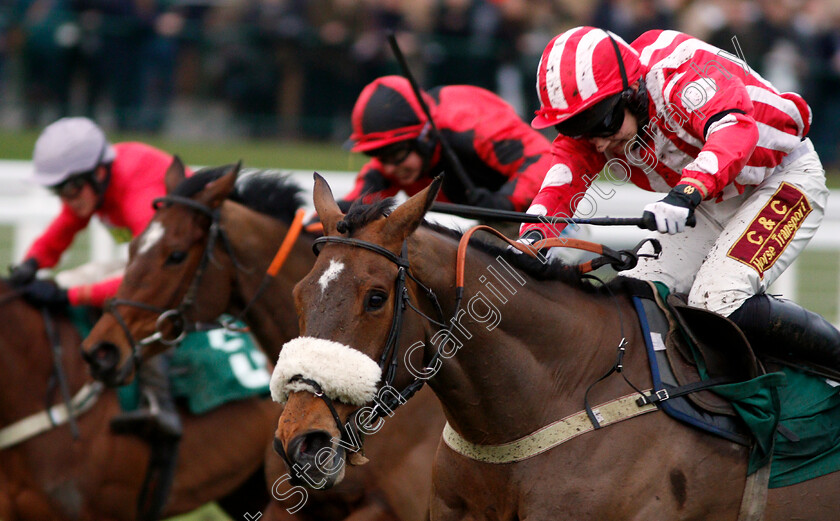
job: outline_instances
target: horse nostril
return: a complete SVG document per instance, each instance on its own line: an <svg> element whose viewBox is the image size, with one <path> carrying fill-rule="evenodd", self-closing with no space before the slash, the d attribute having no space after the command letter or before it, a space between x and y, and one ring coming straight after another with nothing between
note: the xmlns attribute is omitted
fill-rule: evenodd
<svg viewBox="0 0 840 521"><path fill-rule="evenodd" d="M322 449L331 447L331 436L325 431L313 431L297 437L289 444L289 454L292 459L297 460L301 457L309 460L313 460L318 452Z"/></svg>
<svg viewBox="0 0 840 521"><path fill-rule="evenodd" d="M91 367L91 371L95 378L102 380L107 376L113 374L116 370L120 357L119 349L113 344L105 342L100 342L90 350L85 358Z"/></svg>

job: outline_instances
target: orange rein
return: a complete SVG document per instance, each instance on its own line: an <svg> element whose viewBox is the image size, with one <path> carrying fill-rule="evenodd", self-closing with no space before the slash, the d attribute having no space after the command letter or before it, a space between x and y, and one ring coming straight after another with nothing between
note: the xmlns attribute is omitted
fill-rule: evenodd
<svg viewBox="0 0 840 521"><path fill-rule="evenodd" d="M459 244L456 263L456 288L463 288L464 284L465 258L469 240L476 231L486 231L494 234L518 250L524 253L536 258L535 252L546 247L566 247L588 251L601 255L604 255L604 245L571 238L549 238L538 241L529 247L505 236L497 230L487 225L477 225L466 232L462 237ZM582 274L593 271L592 260L578 265Z"/></svg>
<svg viewBox="0 0 840 521"><path fill-rule="evenodd" d="M303 227L302 223L306 212L304 209L298 209L287 233L272 261L266 272L269 276L274 277L279 271L287 259Z"/></svg>
<svg viewBox="0 0 840 521"><path fill-rule="evenodd" d="M314 233L323 234L324 232L323 223L319 222L315 222L304 227L306 228L303 229L309 233Z"/></svg>

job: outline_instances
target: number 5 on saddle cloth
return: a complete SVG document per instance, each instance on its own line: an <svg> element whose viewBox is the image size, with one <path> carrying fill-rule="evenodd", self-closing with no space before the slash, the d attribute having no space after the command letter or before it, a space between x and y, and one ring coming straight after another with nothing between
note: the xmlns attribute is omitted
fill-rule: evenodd
<svg viewBox="0 0 840 521"><path fill-rule="evenodd" d="M266 357L257 347L251 334L220 328L189 333L173 352L170 368L170 374L173 396L186 401L190 412L194 414L203 414L226 403L258 395L269 396L270 374ZM140 395L136 380L132 384L120 388L118 392L122 409L127 412L136 409ZM85 308L68 308L71 318L83 337L91 330L91 324ZM242 328L245 324L234 322L234 327Z"/></svg>

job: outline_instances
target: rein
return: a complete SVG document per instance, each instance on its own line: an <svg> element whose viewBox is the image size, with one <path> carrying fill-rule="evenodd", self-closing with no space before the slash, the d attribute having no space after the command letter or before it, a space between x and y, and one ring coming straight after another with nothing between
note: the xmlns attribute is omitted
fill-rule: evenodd
<svg viewBox="0 0 840 521"><path fill-rule="evenodd" d="M458 248L456 270L456 290L463 290L466 252L469 240L475 232L480 231L490 232L516 249L543 262L548 262L539 251L551 247L564 247L588 251L601 256L577 266L581 274L588 273L608 264L612 266L616 271L625 271L635 267L639 257L647 257L658 258L661 253L661 244L655 239L647 238L638 243L635 247L629 250L614 250L604 245L578 239L553 237L540 240L529 246L504 236L501 232L487 225L478 225L469 229L462 237ZM649 241L654 249L654 254L638 254L641 247Z"/></svg>
<svg viewBox="0 0 840 521"><path fill-rule="evenodd" d="M262 295L267 288L271 280L275 277L287 260L296 241L303 229L303 220L306 213L304 209L298 209L286 235L268 268L257 290L248 302L236 317L222 322L222 324L226 329L236 331L247 331L248 328L236 328L235 323L242 320L247 312L256 302Z"/></svg>
<svg viewBox="0 0 840 521"><path fill-rule="evenodd" d="M94 406L104 389L104 385L100 382L87 383L71 397L65 371L62 362L62 346L54 320L47 307L41 307L41 313L52 356L53 372L48 385L45 409L0 429L0 450L7 449L68 422L73 439L79 439L80 433L76 419ZM63 403L51 406L51 397L57 386ZM20 291L7 296L0 303L3 304L13 299L7 297L20 297Z"/></svg>

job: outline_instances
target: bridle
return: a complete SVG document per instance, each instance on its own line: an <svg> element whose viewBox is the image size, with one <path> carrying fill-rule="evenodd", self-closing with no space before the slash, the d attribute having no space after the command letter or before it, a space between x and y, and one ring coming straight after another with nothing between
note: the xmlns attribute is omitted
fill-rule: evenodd
<svg viewBox="0 0 840 521"><path fill-rule="evenodd" d="M398 270L395 280L394 312L389 332L378 364L384 376L384 386L392 387L399 359L398 344L406 307L410 308L430 323L440 327L446 336L452 336L452 330L460 311L464 293L464 262L468 242L474 232L482 230L492 232L518 249L524 248L489 226L480 225L473 228L463 235L459 245L456 270L455 305L452 319L444 323L443 311L433 290L421 282L411 273L407 250L407 242L403 241L400 255L372 242L341 236L322 236L313 241L313 250L317 257L322 246L329 243L346 245L371 251L385 258L397 266ZM563 246L599 253L599 257L579 266L583 274L608 263L618 270L630 269L635 266L640 256L658 256L661 249L657 241L653 241L655 255L639 254L638 251L647 240L642 241L631 250L614 251L602 245L574 239L542 241L550 246ZM364 424L369 425L386 415L392 415L394 410L411 398L429 379L414 375L414 380L395 395L390 392L376 400L365 416ZM347 429L353 429L358 433L359 423L357 418L361 408L351 414L346 422L342 422L337 413L332 399L321 390L320 384L297 374L290 381L300 381L315 389L315 396L323 400L331 412L342 439L346 441ZM411 302L406 285L406 277L414 281L432 303L437 313L439 321L427 316ZM426 366L427 370L435 367L441 357L441 349L435 349ZM292 469L292 465L280 443L275 443L275 449Z"/></svg>
<svg viewBox="0 0 840 521"><path fill-rule="evenodd" d="M221 207L215 209L187 197L171 195L153 199L153 206L156 211L164 205L178 204L189 208L210 218L209 235L201 259L185 294L176 308L165 308L127 299L110 299L105 306L102 312L112 314L124 333L131 347L131 357L123 366L116 378L120 381L141 364L141 348L147 345L159 342L169 347L179 344L188 333L220 328L236 330L234 324L237 320L217 320L213 322L191 322L186 319L186 312L194 306L201 280L211 260L218 265L212 255L217 242L221 242L237 271L244 270L235 257L229 238L220 223ZM158 314L155 324L155 332L141 339L135 339L119 309L123 306L132 307ZM176 333L168 335L164 333L164 327L169 323ZM243 312L254 302L253 298Z"/></svg>
<svg viewBox="0 0 840 521"><path fill-rule="evenodd" d="M403 241L400 256L377 244L358 239L338 236L323 236L314 240L313 250L317 256L320 252L320 246L329 243L342 244L369 250L385 258L397 266L398 270L395 281L393 316L382 354L379 358L378 363L384 375L384 386L392 387L399 361L399 352L398 345L404 317L404 311L408 307L427 321L450 332L452 327L452 321L445 322L443 311L433 290L424 284L411 273L407 250L407 242ZM416 377L415 379L387 403L378 402L374 404L372 413L366 418L366 424L387 414L391 415L393 410L413 396L425 383L427 379ZM406 285L406 278L409 278L422 290L433 305L439 320L432 319L411 302ZM437 349L426 368L433 367L440 355ZM455 317L459 309L461 299L459 294L456 298Z"/></svg>
<svg viewBox="0 0 840 521"><path fill-rule="evenodd" d="M312 247L316 256L320 254L321 247L328 243L343 244L371 251L385 258L397 266L394 295L393 316L382 354L377 362L384 377L383 387L391 387L395 379L399 360L399 351L398 347L406 306L429 322L450 332L453 320L445 324L443 311L433 290L421 282L411 273L407 250L407 243L403 241L400 256L375 243L353 238L336 236L323 236L314 240ZM362 409L357 410L349 415L346 421L342 421L336 410L333 399L323 392L320 383L296 374L288 382L302 382L313 389L313 395L325 402L332 415L342 441L353 443L348 431L352 430L357 440L361 441L360 423L358 416ZM414 395L425 384L426 380L415 376L415 379L395 395L390 393L375 402L365 415L364 424L369 426L386 415L392 415L394 410ZM428 316L412 303L406 285L406 278L410 278L424 292L435 308L439 321ZM274 449L287 464L290 469L295 467L280 443L275 442ZM433 367L440 355L437 349L426 367ZM456 298L456 316L459 309L461 300L460 295Z"/></svg>
<svg viewBox="0 0 840 521"><path fill-rule="evenodd" d="M411 273L407 250L407 243L403 241L400 256L375 243L358 239L338 236L323 236L314 240L313 250L317 256L322 246L328 243L342 244L371 251L383 257L397 266L397 273L394 284L394 294L393 315L388 335L378 364L384 376L383 387L392 387L400 358L398 345L404 318L404 311L409 308L430 323L446 330L450 335L454 321L445 322L444 313L433 290L424 284ZM395 395L388 393L375 402L370 413L365 415L365 424L369 425L386 415L391 415L395 409L412 397L426 383L426 379L415 376L414 380ZM407 277L411 279L423 292L435 308L438 320L433 319L424 313L411 301L406 284ZM316 396L322 399L333 413L339 432L345 437L346 428L358 429L357 411L350 415L345 425L337 416L331 399L324 392L315 392ZM434 367L440 356L439 349L435 351L426 367ZM458 292L456 298L455 317L460 309L462 292ZM296 376L291 381L300 381L312 385L312 381ZM315 389L320 390L320 386L316 384Z"/></svg>

